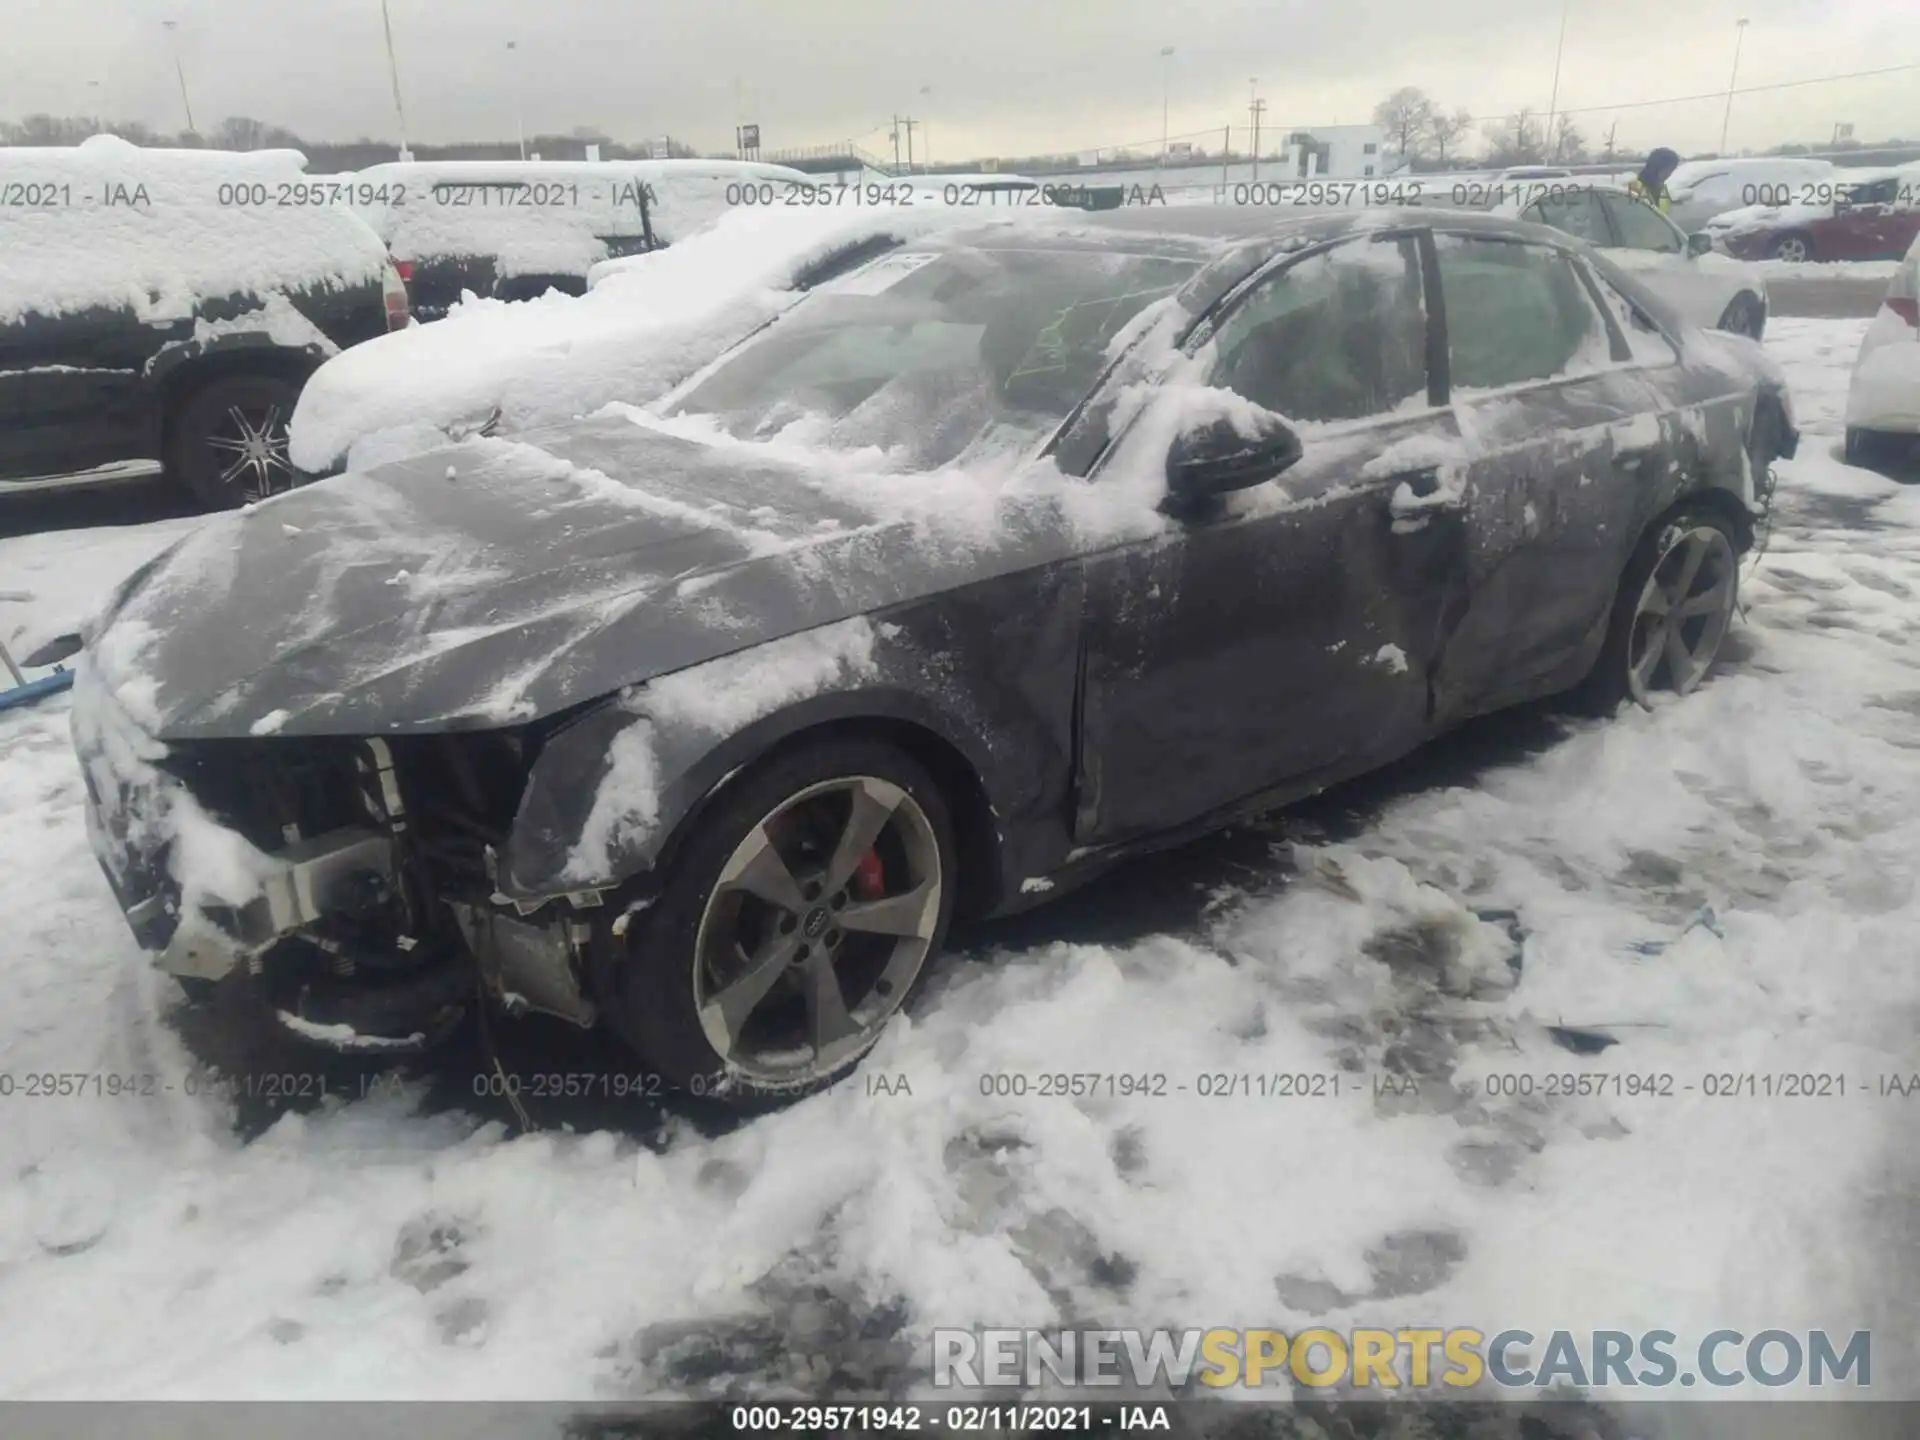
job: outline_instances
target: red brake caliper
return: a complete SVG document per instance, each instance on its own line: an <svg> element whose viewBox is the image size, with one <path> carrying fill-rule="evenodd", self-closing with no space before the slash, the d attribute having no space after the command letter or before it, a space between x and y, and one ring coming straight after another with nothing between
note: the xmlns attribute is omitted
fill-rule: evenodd
<svg viewBox="0 0 1920 1440"><path fill-rule="evenodd" d="M870 849L856 865L853 875L854 888L861 899L868 900L878 899L884 894L885 876L883 865L876 851Z"/></svg>

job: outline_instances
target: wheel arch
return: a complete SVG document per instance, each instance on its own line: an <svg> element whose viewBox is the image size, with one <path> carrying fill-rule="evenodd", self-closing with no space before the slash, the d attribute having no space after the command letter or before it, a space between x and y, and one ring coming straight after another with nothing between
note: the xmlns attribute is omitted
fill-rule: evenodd
<svg viewBox="0 0 1920 1440"><path fill-rule="evenodd" d="M315 347L291 347L278 344L263 335L242 334L211 342L203 348L186 347L162 356L154 365L153 376L159 398L160 440L163 455L171 453L179 416L189 402L213 383L238 376L263 376L301 387L327 357Z"/></svg>
<svg viewBox="0 0 1920 1440"><path fill-rule="evenodd" d="M642 738L663 777L653 821L643 833L610 848L606 865L584 877L567 869L605 786L616 781L606 759L619 735L648 717L612 703L594 707L548 739L529 776L500 866L500 888L512 898L527 900L627 884L647 873L666 875L686 841L737 776L802 747L832 738L869 737L895 745L930 772L953 820L961 887L955 913L982 914L998 903L1005 889L1003 836L988 780L993 764L980 733L957 722L961 714L913 691L889 687L827 694L799 702L724 735L699 729L658 731Z"/></svg>

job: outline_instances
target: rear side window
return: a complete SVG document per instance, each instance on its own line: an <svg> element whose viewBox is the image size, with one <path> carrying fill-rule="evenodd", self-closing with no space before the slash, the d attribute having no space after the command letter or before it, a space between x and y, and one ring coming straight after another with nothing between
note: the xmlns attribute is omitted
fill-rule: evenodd
<svg viewBox="0 0 1920 1440"><path fill-rule="evenodd" d="M1611 365L1611 343L1602 318L1566 255L1543 246L1473 237L1437 236L1453 390L1488 389L1539 381Z"/></svg>
<svg viewBox="0 0 1920 1440"><path fill-rule="evenodd" d="M1570 191L1541 199L1524 213L1525 219L1544 224L1597 246L1610 246L1615 243L1597 199L1591 191Z"/></svg>
<svg viewBox="0 0 1920 1440"><path fill-rule="evenodd" d="M1259 284L1224 320L1213 338L1217 354L1211 382L1290 419L1325 422L1351 420L1422 407L1427 403L1426 326L1418 245L1411 237L1352 241L1295 263Z"/></svg>
<svg viewBox="0 0 1920 1440"><path fill-rule="evenodd" d="M1633 362L1652 366L1676 363L1679 357L1677 351L1656 326L1632 301L1600 275L1589 269L1588 274L1596 290L1602 297L1617 327L1627 341Z"/></svg>

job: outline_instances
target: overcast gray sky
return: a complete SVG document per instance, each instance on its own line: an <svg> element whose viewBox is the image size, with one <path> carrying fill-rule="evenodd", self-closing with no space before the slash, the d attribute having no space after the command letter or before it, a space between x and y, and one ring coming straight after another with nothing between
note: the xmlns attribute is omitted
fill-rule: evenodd
<svg viewBox="0 0 1920 1440"><path fill-rule="evenodd" d="M668 133L706 149L728 147L736 121L758 120L767 150L855 138L876 154L890 151L884 123L896 112L921 118L936 161L1158 141L1166 74L1172 133L1215 142L1226 124L1243 144L1251 77L1268 103L1263 129L1361 122L1393 87L1417 84L1444 104L1485 116L1549 104L1561 0L1345 0L1337 5L1286 0L981 0L923 4L886 0L389 0L403 97L415 143L514 136L518 96L529 133L596 125L620 140ZM175 18L190 99L202 130L228 115L247 114L319 140L398 135L382 42L380 0L8 0L0 99L9 119L33 112L96 113L178 130L184 121L162 19ZM1920 0L1570 0L1559 103L1564 110L1727 89L1739 16L1750 18L1738 69L1742 87L1920 61ZM1920 70L1735 98L1730 146L1827 140L1836 121L1854 123L1858 138L1920 137ZM1592 140L1617 118L1623 147L1668 143L1685 153L1717 145L1723 101L1576 116Z"/></svg>

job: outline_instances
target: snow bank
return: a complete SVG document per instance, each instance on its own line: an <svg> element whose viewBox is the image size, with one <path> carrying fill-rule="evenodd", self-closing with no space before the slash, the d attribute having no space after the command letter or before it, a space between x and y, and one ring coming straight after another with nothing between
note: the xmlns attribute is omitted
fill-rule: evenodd
<svg viewBox="0 0 1920 1440"><path fill-rule="evenodd" d="M422 441L435 433L421 428L481 420L498 407L505 427L518 429L587 414L617 399L639 404L654 398L800 298L787 287L796 271L838 248L877 233L910 236L965 212L764 211L742 208L727 214L708 234L643 257L603 278L582 298L550 294L524 302L469 300L438 323L383 336L355 347L316 372L304 390L291 427L290 457L301 470L326 471L347 457L355 442L403 425Z"/></svg>
<svg viewBox="0 0 1920 1440"><path fill-rule="evenodd" d="M379 284L387 263L384 248L366 224L345 208L276 202L309 183L298 152L146 152L112 137L96 137L76 148L12 148L0 155L0 181L25 203L0 206L0 324L15 323L27 314L58 315L100 307L123 308L147 323L188 318L203 297L304 287Z"/></svg>

